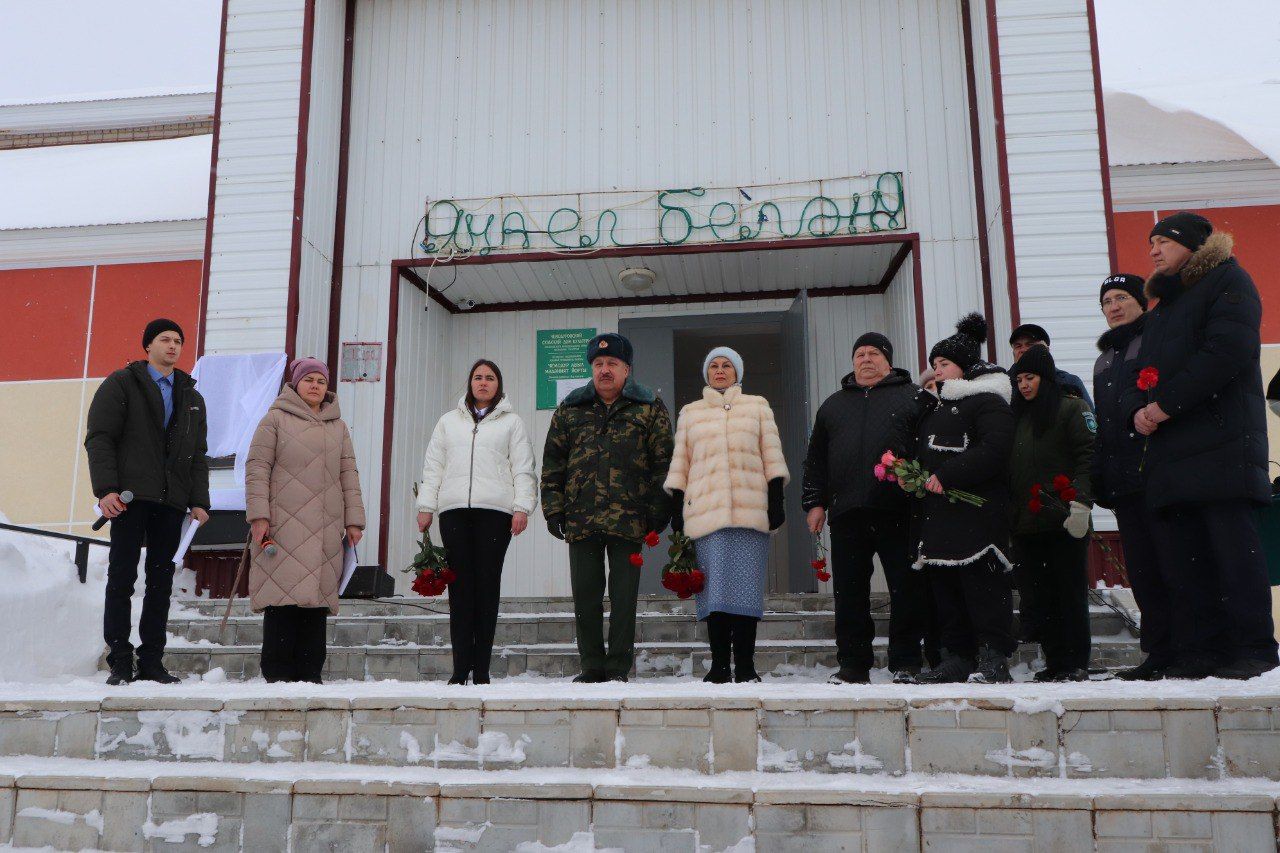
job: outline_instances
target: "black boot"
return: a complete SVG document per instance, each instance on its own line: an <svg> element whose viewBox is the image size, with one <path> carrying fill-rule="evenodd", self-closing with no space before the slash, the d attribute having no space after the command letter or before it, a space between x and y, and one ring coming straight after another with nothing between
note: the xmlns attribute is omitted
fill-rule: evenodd
<svg viewBox="0 0 1280 853"><path fill-rule="evenodd" d="M181 680L169 673L161 663L140 663L137 670L136 681L142 681L153 682L161 684L178 684Z"/></svg>
<svg viewBox="0 0 1280 853"><path fill-rule="evenodd" d="M752 617L742 616L734 616L732 644L734 663L734 681L738 683L747 682L758 682L762 680L755 669L754 657L758 620Z"/></svg>
<svg viewBox="0 0 1280 853"><path fill-rule="evenodd" d="M1008 669L1007 656L988 646L982 646L979 651L977 669L970 675L968 680L973 683L1008 683L1013 681Z"/></svg>
<svg viewBox="0 0 1280 853"><path fill-rule="evenodd" d="M469 673L465 672L460 673L455 671L447 682L450 685L463 685L467 684L469 677Z"/></svg>
<svg viewBox="0 0 1280 853"><path fill-rule="evenodd" d="M1167 662L1149 656L1136 667L1120 670L1115 673L1115 678L1126 681L1156 681L1166 679Z"/></svg>
<svg viewBox="0 0 1280 853"><path fill-rule="evenodd" d="M106 682L108 686L118 686L128 684L134 682L134 669L133 662L131 661L118 662L111 667L110 674Z"/></svg>
<svg viewBox="0 0 1280 853"><path fill-rule="evenodd" d="M731 682L733 678L730 663L732 635L729 620L734 617L721 612L710 613L706 621L708 638L711 654L711 667L702 680L707 683L721 684Z"/></svg>
<svg viewBox="0 0 1280 853"><path fill-rule="evenodd" d="M1271 662L1258 659L1241 659L1220 668L1215 672L1216 677L1235 680L1247 680L1259 676L1276 668L1276 664Z"/></svg>
<svg viewBox="0 0 1280 853"><path fill-rule="evenodd" d="M1181 657L1177 662L1166 668L1165 673L1166 677L1172 679L1188 679L1197 680L1214 676L1222 666L1222 662L1213 656L1201 654L1193 654Z"/></svg>
<svg viewBox="0 0 1280 853"><path fill-rule="evenodd" d="M917 677L917 682L923 684L957 683L966 681L974 671L974 664L972 660L961 656L944 648L939 651L941 659L938 665Z"/></svg>

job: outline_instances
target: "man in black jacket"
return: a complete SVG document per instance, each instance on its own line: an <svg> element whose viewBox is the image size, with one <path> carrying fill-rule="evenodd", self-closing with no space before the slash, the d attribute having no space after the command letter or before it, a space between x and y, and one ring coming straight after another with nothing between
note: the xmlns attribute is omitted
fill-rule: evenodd
<svg viewBox="0 0 1280 853"><path fill-rule="evenodd" d="M1171 565L1172 641L1177 662L1166 671L1170 677L1250 678L1277 666L1277 650L1270 607L1270 589L1254 508L1270 504L1265 408L1259 360L1261 304L1257 288L1232 255L1233 240L1199 215L1181 211L1158 222L1149 236L1156 271L1146 284L1146 294L1160 303L1148 313L1138 357L1139 369L1154 368L1155 384L1145 390L1131 389L1125 409L1136 430L1148 439L1145 462L1147 504L1161 515L1165 534L1178 557Z"/></svg>
<svg viewBox="0 0 1280 853"><path fill-rule="evenodd" d="M1116 673L1121 680L1159 680L1174 661L1170 637L1169 581L1164 573L1173 556L1166 536L1145 500L1143 485L1144 437L1138 434L1125 410L1124 400L1136 386L1139 370L1138 356L1146 321L1147 300L1142 277L1119 273L1105 278L1100 287L1100 307L1110 329L1098 339L1099 356L1095 363L1093 381L1096 406L1097 432L1091 480L1096 504L1115 511L1128 577L1142 617L1141 647L1146 656L1140 665Z"/></svg>
<svg viewBox="0 0 1280 853"><path fill-rule="evenodd" d="M867 684L873 660L874 622L870 614L870 586L874 556L879 556L890 592L890 638L888 663L896 678L904 679L920 672L922 640L931 663L937 659L937 641L931 630L932 601L924 574L912 570L908 499L898 487L876 480L873 469L889 445L894 418L915 408L914 399L919 390L906 370L892 367L892 345L885 335L871 331L858 338L853 347L853 372L842 378L841 389L824 401L817 414L804 467L802 507L808 511L807 526L817 536L825 524L830 523L838 671L832 681Z"/></svg>
<svg viewBox="0 0 1280 853"><path fill-rule="evenodd" d="M183 346L183 330L171 320L157 319L148 324L141 339L148 359L134 362L108 376L95 394L88 414L85 444L93 490L103 515L112 520L104 624L112 686L137 679L171 684L177 681L162 664L176 550L183 518L189 508L196 523L207 521L209 504L205 404L189 375L175 368ZM131 629L131 604L142 544L147 546L144 599L139 625L141 642L135 673ZM125 490L134 494L128 505L120 497Z"/></svg>

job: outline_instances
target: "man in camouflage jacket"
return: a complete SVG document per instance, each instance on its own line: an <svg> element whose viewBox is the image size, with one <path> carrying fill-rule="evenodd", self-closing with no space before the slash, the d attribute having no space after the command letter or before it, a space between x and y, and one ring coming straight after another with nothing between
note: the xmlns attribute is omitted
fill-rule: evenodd
<svg viewBox="0 0 1280 853"><path fill-rule="evenodd" d="M592 382L568 395L554 413L545 444L541 485L542 507L551 534L569 543L571 581L581 673L574 681L593 683L609 680L626 681L633 664L636 604L641 568L631 563L648 531L662 532L670 518L669 500L662 488L673 452L673 433L668 410L653 392L630 379L632 348L627 338L613 333L598 335L589 343L587 357L592 369ZM611 613L607 654L603 634L603 597L606 589L605 554L609 564L607 583Z"/></svg>

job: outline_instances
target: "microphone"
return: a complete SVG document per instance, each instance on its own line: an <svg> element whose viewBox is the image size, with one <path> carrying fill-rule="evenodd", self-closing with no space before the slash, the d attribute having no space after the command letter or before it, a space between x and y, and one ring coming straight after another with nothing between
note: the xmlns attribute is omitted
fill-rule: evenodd
<svg viewBox="0 0 1280 853"><path fill-rule="evenodd" d="M107 524L111 519L104 515L96 520L92 526L92 531L97 531ZM129 490L124 490L119 495L120 500L127 505L134 499L134 494Z"/></svg>

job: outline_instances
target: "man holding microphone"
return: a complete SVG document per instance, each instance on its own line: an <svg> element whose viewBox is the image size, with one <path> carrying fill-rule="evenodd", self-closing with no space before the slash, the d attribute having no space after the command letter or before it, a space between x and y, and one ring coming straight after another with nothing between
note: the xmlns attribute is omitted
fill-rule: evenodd
<svg viewBox="0 0 1280 853"><path fill-rule="evenodd" d="M177 683L162 664L174 567L173 558L179 541L182 522L188 507L196 524L208 520L209 497L205 405L190 376L176 368L185 338L180 327L170 319L152 320L141 337L146 359L133 362L109 375L96 392L88 414L85 444L92 486L102 515L111 520L111 539L104 618L104 637L108 646L109 686L138 680ZM143 543L147 546L144 601L139 624L141 643L135 672L131 630L131 602ZM121 499L122 491L134 495L130 503Z"/></svg>

